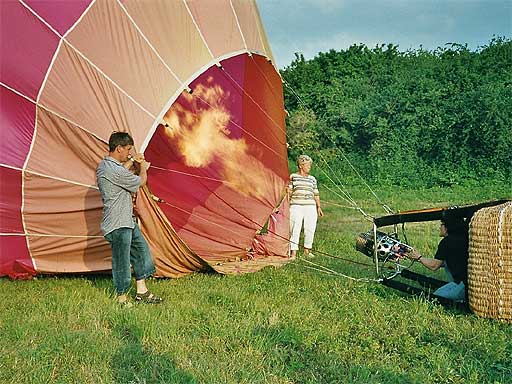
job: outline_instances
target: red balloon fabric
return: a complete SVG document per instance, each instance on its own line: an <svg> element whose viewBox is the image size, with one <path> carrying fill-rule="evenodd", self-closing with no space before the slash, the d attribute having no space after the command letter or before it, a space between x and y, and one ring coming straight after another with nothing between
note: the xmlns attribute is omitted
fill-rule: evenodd
<svg viewBox="0 0 512 384"><path fill-rule="evenodd" d="M148 187L140 191L137 202L141 228L150 245L159 276L177 277L196 271L214 269L226 274L255 271L267 265L280 265L289 262L287 206L283 199L288 177L284 110L281 77L272 62L272 54L254 1L231 1L205 2L194 0L175 2L156 0L150 2L97 0L68 2L27 0L0 2L1 31L0 132L2 138L0 150L0 276L23 278L40 273L90 272L110 270L110 249L100 230L102 203L95 181L95 167L108 151L108 138L113 131L127 131L134 137L136 147L152 164L148 176Z"/></svg>

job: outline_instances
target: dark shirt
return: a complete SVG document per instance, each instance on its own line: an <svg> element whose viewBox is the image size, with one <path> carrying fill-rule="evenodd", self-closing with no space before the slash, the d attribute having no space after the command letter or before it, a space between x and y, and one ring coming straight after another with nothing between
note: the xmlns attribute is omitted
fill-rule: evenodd
<svg viewBox="0 0 512 384"><path fill-rule="evenodd" d="M449 235L445 237L440 241L435 257L436 259L445 261L446 266L452 275L456 283L463 281L467 287L468 250L468 239L467 235L459 234L454 235Z"/></svg>

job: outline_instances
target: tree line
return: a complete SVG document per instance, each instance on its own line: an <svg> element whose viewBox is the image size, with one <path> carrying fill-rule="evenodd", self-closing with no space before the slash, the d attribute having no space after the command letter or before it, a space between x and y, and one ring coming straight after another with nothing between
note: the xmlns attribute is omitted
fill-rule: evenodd
<svg viewBox="0 0 512 384"><path fill-rule="evenodd" d="M290 161L303 152L310 153L320 165L326 161L345 180L352 180L354 173L348 161L369 181L390 184L417 186L449 185L470 180L512 181L512 39L503 37L493 37L488 44L472 51L465 45L451 43L433 50L420 49L401 51L394 44L380 45L372 49L362 45L354 45L345 50L319 53L315 58L306 61L300 53L281 73L285 83L284 94L286 107L289 113L287 124Z"/></svg>

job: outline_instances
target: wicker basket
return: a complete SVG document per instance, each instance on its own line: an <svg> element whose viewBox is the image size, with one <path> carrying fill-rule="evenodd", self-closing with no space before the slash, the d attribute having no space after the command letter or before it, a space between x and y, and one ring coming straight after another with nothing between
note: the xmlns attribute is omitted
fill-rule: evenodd
<svg viewBox="0 0 512 384"><path fill-rule="evenodd" d="M469 304L472 311L477 315L512 322L512 201L495 207L483 208L475 213L470 223L469 238L468 285L469 291Z"/></svg>

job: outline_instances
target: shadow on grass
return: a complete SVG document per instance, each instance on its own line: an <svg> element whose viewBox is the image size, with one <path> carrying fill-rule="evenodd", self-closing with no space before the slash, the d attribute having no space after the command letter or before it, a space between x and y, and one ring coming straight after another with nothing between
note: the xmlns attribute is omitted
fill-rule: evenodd
<svg viewBox="0 0 512 384"><path fill-rule="evenodd" d="M113 355L111 360L112 374L115 383L139 384L162 383L181 383L194 384L198 382L192 375L178 368L172 358L166 354L152 350L151 346L145 347L141 342L143 334L141 330L138 326L124 322L124 324L118 324L114 326L113 333L121 342L121 346Z"/></svg>
<svg viewBox="0 0 512 384"><path fill-rule="evenodd" d="M447 311L457 314L469 315L472 313L467 302L459 302L434 295L435 287L427 286L413 283L411 285L408 280L401 280L397 277L390 280L385 280L378 286L372 286L368 288L368 291L378 297L386 299L397 297L400 297L411 302L420 298L431 305L438 305L442 307Z"/></svg>
<svg viewBox="0 0 512 384"><path fill-rule="evenodd" d="M62 281L77 279L89 280L92 284L102 284L106 281L112 283L112 276L111 271L102 271L98 272L81 272L65 273L45 274L41 274L37 275L36 279L41 280L64 280Z"/></svg>
<svg viewBox="0 0 512 384"><path fill-rule="evenodd" d="M293 382L302 383L367 383L372 382L395 383L411 383L415 381L408 375L401 375L383 367L368 367L348 361L343 361L333 353L326 353L319 350L335 351L336 346L329 347L330 340L324 340L317 343L313 342L308 343L299 330L293 327L262 326L255 329L252 337L262 340L268 355L267 357L274 371L279 370L276 374L286 377ZM355 354L361 353L355 351Z"/></svg>
<svg viewBox="0 0 512 384"><path fill-rule="evenodd" d="M54 281L82 280L86 282L103 293L105 293L110 296L114 296L116 295L113 283L113 280L111 271L102 271L98 272L83 272L59 274L42 274L37 276L37 280L49 280L47 281L56 280ZM136 285L135 282L135 278L132 276L129 294L135 292ZM154 280L171 280L167 278L158 278L150 277L145 280L150 286Z"/></svg>

